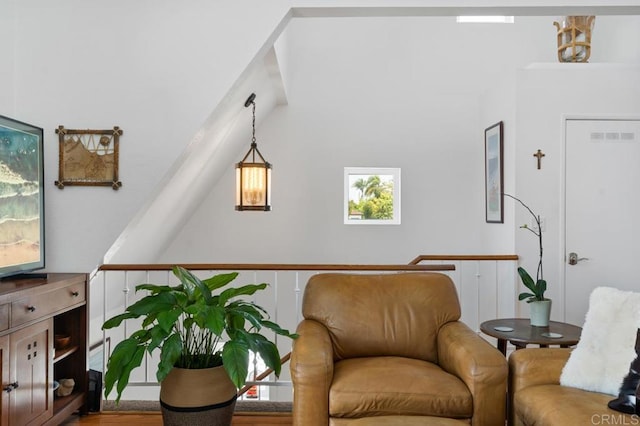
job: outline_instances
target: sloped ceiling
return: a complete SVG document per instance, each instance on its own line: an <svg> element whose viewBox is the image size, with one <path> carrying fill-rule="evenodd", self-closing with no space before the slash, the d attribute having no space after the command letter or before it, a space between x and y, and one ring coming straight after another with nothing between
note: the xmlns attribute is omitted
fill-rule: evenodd
<svg viewBox="0 0 640 426"><path fill-rule="evenodd" d="M251 109L243 107L247 98L252 93L256 93L256 126L269 115L270 111L277 105L287 103L283 82L272 41L270 46L254 60L193 138L189 145L164 178L157 186L154 194L128 225L104 257L104 263L151 263L172 239L175 234L228 167L239 160L244 150L248 149L251 136Z"/></svg>

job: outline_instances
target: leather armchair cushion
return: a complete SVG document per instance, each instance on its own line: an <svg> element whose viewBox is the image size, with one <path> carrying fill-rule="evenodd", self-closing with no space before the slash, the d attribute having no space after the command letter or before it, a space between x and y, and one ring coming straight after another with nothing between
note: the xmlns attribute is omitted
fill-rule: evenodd
<svg viewBox="0 0 640 426"><path fill-rule="evenodd" d="M317 321L329 330L336 360L369 356L401 356L438 363L436 338L440 329L446 323L459 320L461 314L457 293L449 277L443 274L428 273L416 274L384 274L380 275L327 273L311 276L305 290L302 309L304 318Z"/></svg>
<svg viewBox="0 0 640 426"><path fill-rule="evenodd" d="M473 401L470 391L460 379L446 372L435 364L421 360L399 357L369 357L347 359L335 363L333 381L329 394L329 409L331 417L352 418L401 414L412 416L436 416L458 418L470 418L473 413Z"/></svg>
<svg viewBox="0 0 640 426"><path fill-rule="evenodd" d="M469 419L450 419L439 417L411 416L403 416L397 415L395 416L383 416L366 418L350 419L334 418L330 419L329 426L463 426L472 424Z"/></svg>
<svg viewBox="0 0 640 426"><path fill-rule="evenodd" d="M612 396L605 394L587 391L570 387L551 384L532 386L519 390L514 396L514 405L516 425L578 425L607 424L608 419L614 419L619 424L631 425L638 423L638 419L630 415L626 415L608 408L607 404Z"/></svg>

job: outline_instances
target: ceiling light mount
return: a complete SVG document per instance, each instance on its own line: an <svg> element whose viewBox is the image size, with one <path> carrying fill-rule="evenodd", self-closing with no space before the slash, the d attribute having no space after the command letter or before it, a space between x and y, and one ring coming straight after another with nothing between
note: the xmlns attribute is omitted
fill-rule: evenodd
<svg viewBox="0 0 640 426"><path fill-rule="evenodd" d="M245 102L244 106L247 107L248 107L253 104L255 105L254 101L255 101L256 96L255 93L251 93L251 94L247 99Z"/></svg>

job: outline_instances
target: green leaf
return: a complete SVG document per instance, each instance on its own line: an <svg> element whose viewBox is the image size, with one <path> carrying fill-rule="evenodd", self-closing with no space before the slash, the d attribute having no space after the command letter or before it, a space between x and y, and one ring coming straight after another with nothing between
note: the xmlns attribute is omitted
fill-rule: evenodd
<svg viewBox="0 0 640 426"><path fill-rule="evenodd" d="M132 339L136 340L139 344L143 344L152 337L148 329L140 329L131 334L130 339Z"/></svg>
<svg viewBox="0 0 640 426"><path fill-rule="evenodd" d="M524 292L519 294L518 300L521 300L519 301L529 298L535 298L535 295L531 293L528 293Z"/></svg>
<svg viewBox="0 0 640 426"><path fill-rule="evenodd" d="M128 382L129 375L132 369L140 365L142 358L135 364L136 357L140 349L144 354L144 346L139 345L138 341L134 338L129 338L122 341L115 346L107 363L107 370L105 374L105 396L108 396L112 390L115 383L118 382L118 389L124 389ZM118 390L118 395L117 400L120 399L121 390Z"/></svg>
<svg viewBox="0 0 640 426"><path fill-rule="evenodd" d="M249 355L249 350L247 346L241 342L232 340L225 343L222 353L223 364L232 381L237 388L241 388L244 384L248 373Z"/></svg>
<svg viewBox="0 0 640 426"><path fill-rule="evenodd" d="M533 279L527 272L524 268L519 267L518 272L521 278L524 285L533 293L532 297L536 300L544 300L544 294L547 288L547 284L545 280L539 280L534 283ZM520 297L520 301L525 297ZM519 296L521 296L527 293L523 293Z"/></svg>
<svg viewBox="0 0 640 426"><path fill-rule="evenodd" d="M160 294L150 295L145 297L136 302L127 309L130 312L139 316L146 315L154 313L158 313L172 309L176 303L175 297L170 293L158 293Z"/></svg>
<svg viewBox="0 0 640 426"><path fill-rule="evenodd" d="M231 282L238 276L238 272L232 272L234 273L219 274L207 279L203 280L206 286L212 291L217 289L223 287Z"/></svg>
<svg viewBox="0 0 640 426"><path fill-rule="evenodd" d="M198 291L203 297L206 304L211 300L211 291L204 282L192 273L186 269L182 268L182 273L185 275L180 280L186 280L191 283L194 287L194 296L197 298Z"/></svg>
<svg viewBox="0 0 640 426"><path fill-rule="evenodd" d="M193 297L196 286L194 280L195 276L181 266L174 266L172 269L174 275L179 279L183 286L183 290L190 300L193 300Z"/></svg>
<svg viewBox="0 0 640 426"><path fill-rule="evenodd" d="M153 294L154 294L171 291L173 288L169 286L160 286L152 284L140 284L135 287L136 292L144 290L149 291Z"/></svg>
<svg viewBox="0 0 640 426"><path fill-rule="evenodd" d="M524 268L520 267L519 266L518 271L518 272L524 285L530 290L535 293L536 291L536 287L534 282L532 278Z"/></svg>
<svg viewBox="0 0 640 426"><path fill-rule="evenodd" d="M277 346L265 337L257 333L253 333L251 336L257 352L259 353L265 363L269 368L273 369L276 376L279 377L281 370L281 364L279 352Z"/></svg>
<svg viewBox="0 0 640 426"><path fill-rule="evenodd" d="M244 316L238 314L232 311L231 312L227 311L226 320L226 325L225 329L231 340L237 337L238 329L244 331L245 327L245 320Z"/></svg>
<svg viewBox="0 0 640 426"><path fill-rule="evenodd" d="M105 322L102 327L103 330L110 329L116 327L120 325L123 320L137 318L140 316L129 312L125 312L125 313L117 315L111 318L106 321Z"/></svg>
<svg viewBox="0 0 640 426"><path fill-rule="evenodd" d="M187 316L183 321L183 328L186 329L184 330L189 329L194 326L195 322L193 318L194 317Z"/></svg>
<svg viewBox="0 0 640 426"><path fill-rule="evenodd" d="M122 393L127 385L129 381L131 371L135 368L141 365L144 355L145 350L143 346L138 346L135 352L126 365L121 373L120 377L116 386L116 389L118 394L116 402L119 402Z"/></svg>
<svg viewBox="0 0 640 426"><path fill-rule="evenodd" d="M271 321L267 320L263 320L262 323L263 326L270 329L276 333L277 334L295 339L299 336L298 335L280 327L279 325Z"/></svg>
<svg viewBox="0 0 640 426"><path fill-rule="evenodd" d="M107 362L107 370L104 377L105 385L105 397L108 397L115 383L119 378L124 366L124 360L129 359L134 352L138 342L133 339L126 339L117 344Z"/></svg>
<svg viewBox="0 0 640 426"><path fill-rule="evenodd" d="M159 325L157 325L149 330L151 337L151 341L148 343L147 350L150 353L161 345L164 340L171 334L171 330L166 330Z"/></svg>
<svg viewBox="0 0 640 426"><path fill-rule="evenodd" d="M160 359L156 376L158 381L160 382L164 379L180 357L182 350L182 342L180 337L178 334L174 333L165 340L161 350Z"/></svg>
<svg viewBox="0 0 640 426"><path fill-rule="evenodd" d="M188 306L189 300L187 295L181 290L175 290L170 293L175 297L176 301L176 304L184 309L184 307Z"/></svg>
<svg viewBox="0 0 640 426"><path fill-rule="evenodd" d="M246 285L241 287L235 288L230 288L223 291L220 295L219 305L224 305L229 300L235 297L242 295L253 295L256 291L264 289L267 287L267 283L263 283L258 285L254 284Z"/></svg>
<svg viewBox="0 0 640 426"><path fill-rule="evenodd" d="M538 283L539 292L538 294L542 300L544 295L545 290L546 292L547 286L546 280L538 280L537 285Z"/></svg>
<svg viewBox="0 0 640 426"><path fill-rule="evenodd" d="M142 327L146 327L152 324L156 319L157 315L154 313L150 313L145 316L143 321L142 323Z"/></svg>
<svg viewBox="0 0 640 426"><path fill-rule="evenodd" d="M182 314L182 310L178 308L173 309L168 311L160 312L157 316L158 323L165 331L169 332L171 331Z"/></svg>
<svg viewBox="0 0 640 426"><path fill-rule="evenodd" d="M228 307L232 312L239 315L243 317L247 320L258 330L260 330L262 326L262 320L263 316L259 310L253 305L242 302L233 305L233 307Z"/></svg>
<svg viewBox="0 0 640 426"><path fill-rule="evenodd" d="M225 324L225 311L223 308L216 306L209 306L205 320L205 324L206 328L219 337L223 333Z"/></svg>

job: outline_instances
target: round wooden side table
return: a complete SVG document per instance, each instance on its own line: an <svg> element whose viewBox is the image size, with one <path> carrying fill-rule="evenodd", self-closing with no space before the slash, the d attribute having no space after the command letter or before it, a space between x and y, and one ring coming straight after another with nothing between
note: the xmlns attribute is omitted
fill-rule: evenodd
<svg viewBox="0 0 640 426"><path fill-rule="evenodd" d="M582 329L581 327L561 322L551 321L548 327L541 327L531 326L529 318L507 318L505 319L497 319L483 322L480 326L480 330L484 333L497 339L497 347L502 353L506 355L506 350L507 342L512 343L516 348L516 350L524 348L530 344L537 344L541 347L547 347L551 345L558 345L561 347L571 347L579 342Z"/></svg>

